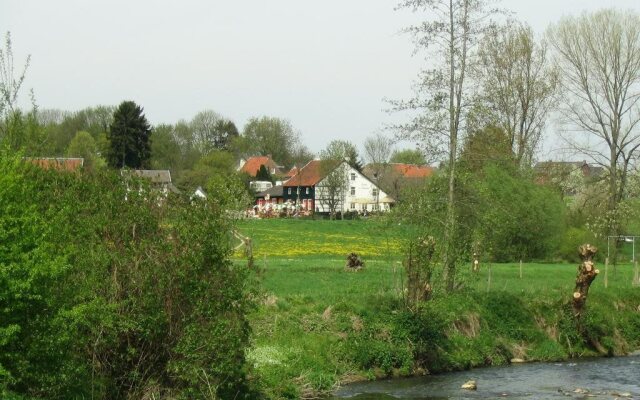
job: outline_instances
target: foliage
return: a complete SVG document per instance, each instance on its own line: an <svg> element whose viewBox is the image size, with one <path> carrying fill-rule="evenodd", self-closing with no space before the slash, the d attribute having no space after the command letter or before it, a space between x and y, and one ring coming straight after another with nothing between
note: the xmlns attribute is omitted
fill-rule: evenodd
<svg viewBox="0 0 640 400"><path fill-rule="evenodd" d="M251 118L244 127L242 136L248 151L251 155L269 155L278 163L290 168L298 161L297 154L306 151L300 141L300 135L287 120L271 117L264 116L259 118Z"/></svg>
<svg viewBox="0 0 640 400"><path fill-rule="evenodd" d="M427 51L429 59L437 59L435 67L431 63L421 71L418 83L414 86L415 96L407 101L398 101L393 103L395 111L410 111L414 113L413 119L408 123L398 127L400 137L406 139L419 140L422 147L434 156L442 156L445 160L445 165L448 176L446 196L442 198L446 205L446 210L442 243L446 286L449 291L454 290L459 239L454 236L459 230L456 225L459 219L455 212L458 208L456 163L459 150L459 142L466 122L463 110L468 106L472 98L468 75L472 69L475 58L472 53L481 36L487 29L492 16L498 11L490 6L489 0L402 0L398 8L407 8L415 12L426 12L424 20L406 29L413 37L417 51Z"/></svg>
<svg viewBox="0 0 640 400"><path fill-rule="evenodd" d="M8 31L5 36L5 44L4 48L0 48L0 118L4 120L9 115L18 111L17 104L19 94L24 81L25 77L30 61L30 56L28 56L24 64L23 70L16 75L11 36Z"/></svg>
<svg viewBox="0 0 640 400"><path fill-rule="evenodd" d="M232 154L226 151L220 150L215 150L198 160L194 167L190 170L184 171L178 180L179 186L188 190L193 190L199 186L204 187L213 176L229 176L236 175L235 166L235 160Z"/></svg>
<svg viewBox="0 0 640 400"><path fill-rule="evenodd" d="M113 115L113 120L109 128L108 136L110 143L110 147L107 157L107 161L110 167L115 168L122 168L126 167L139 169L147 166L151 153L151 145L150 140L151 132L151 128L144 115L141 107L132 101L124 101L118 106Z"/></svg>
<svg viewBox="0 0 640 400"><path fill-rule="evenodd" d="M564 138L574 149L589 156L595 161L606 167L608 188L607 195L607 235L618 235L621 231L621 222L617 208L624 195L628 172L633 167L640 148L640 135L636 127L640 121L640 99L637 95L640 84L640 18L637 13L607 9L574 17L566 17L549 29L548 36L557 54L556 61L562 72L561 88L572 95L563 96L559 109L567 129Z"/></svg>
<svg viewBox="0 0 640 400"><path fill-rule="evenodd" d="M434 257L436 244L433 237L419 237L409 242L403 264L407 277L407 303L409 307L416 307L421 301L430 300L432 293L432 278L434 266Z"/></svg>
<svg viewBox="0 0 640 400"><path fill-rule="evenodd" d="M162 201L149 190L129 191L115 172L84 174L42 170L4 152L0 158L0 235L2 242L11 244L0 249L0 394L14 393L29 398L77 398L120 399L149 397L196 398L238 398L247 393L244 348L248 345L249 329L245 315L250 308L247 291L247 270L233 266L229 260L230 244L227 234L231 229L224 210L216 204L172 197Z"/></svg>
<svg viewBox="0 0 640 400"><path fill-rule="evenodd" d="M260 167L256 174L256 180L261 181L266 181L273 182L273 178L269 171L266 167L265 165L260 165Z"/></svg>
<svg viewBox="0 0 640 400"><path fill-rule="evenodd" d="M341 161L339 162L346 161L350 166L359 171L362 171L362 164L357 150L354 144L345 140L332 140L320 154L321 159L326 160L333 160L334 162Z"/></svg>
<svg viewBox="0 0 640 400"><path fill-rule="evenodd" d="M62 156L65 152L76 134L80 131L85 131L91 134L96 143L96 152L105 157L109 148L106 135L113 120L113 114L116 107L100 105L93 107L89 107L73 112L68 112L55 109L38 109L37 114L38 123L43 127L47 145L47 150L46 154L50 156Z"/></svg>
<svg viewBox="0 0 640 400"><path fill-rule="evenodd" d="M218 114L211 110L204 110L195 115L191 121L190 126L193 133L193 137L194 145L201 154L205 155L215 149L220 150L228 150L234 138L239 136L238 129L232 121L223 118Z"/></svg>
<svg viewBox="0 0 640 400"><path fill-rule="evenodd" d="M539 144L547 117L554 103L556 89L558 85L559 73L557 68L550 65L547 55L546 42L536 43L532 29L525 24L508 23L504 26L491 26L482 39L478 53L479 61L476 68L476 78L482 87L478 99L480 106L488 115L484 117L502 129L508 137L508 143L519 166L530 167L534 153Z"/></svg>
<svg viewBox="0 0 640 400"><path fill-rule="evenodd" d="M403 150L395 150L392 154L389 161L392 163L401 163L419 165L424 165L427 163L424 154L418 149L405 149Z"/></svg>
<svg viewBox="0 0 640 400"><path fill-rule="evenodd" d="M83 131L79 131L70 143L65 155L68 157L79 157L84 158L84 167L88 169L100 168L106 165L105 161L98 154L96 143L90 133Z"/></svg>
<svg viewBox="0 0 640 400"><path fill-rule="evenodd" d="M559 197L548 190L499 166L490 165L484 168L484 179L477 182L478 208L478 226L476 230L477 237L484 251L485 257L492 261L516 261L520 259L543 259L554 253L562 237L564 226L564 205Z"/></svg>

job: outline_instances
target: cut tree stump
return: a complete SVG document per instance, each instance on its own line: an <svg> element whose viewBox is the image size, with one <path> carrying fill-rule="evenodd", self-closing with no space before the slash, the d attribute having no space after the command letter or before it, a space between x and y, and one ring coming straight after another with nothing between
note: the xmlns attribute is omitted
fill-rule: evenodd
<svg viewBox="0 0 640 400"><path fill-rule="evenodd" d="M579 317L586 306L586 303L590 286L599 273L599 270L595 268L593 258L597 252L597 248L589 244L584 244L579 247L579 254L583 262L578 267L576 279L576 284L573 295L573 308L576 316Z"/></svg>
<svg viewBox="0 0 640 400"><path fill-rule="evenodd" d="M361 270L364 266L364 262L357 254L352 252L347 257L347 261L345 266L347 270L357 271Z"/></svg>

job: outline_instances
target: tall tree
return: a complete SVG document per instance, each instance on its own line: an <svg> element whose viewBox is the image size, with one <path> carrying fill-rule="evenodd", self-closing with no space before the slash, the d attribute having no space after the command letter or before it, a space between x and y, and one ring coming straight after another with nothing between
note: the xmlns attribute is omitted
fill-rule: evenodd
<svg viewBox="0 0 640 400"><path fill-rule="evenodd" d="M108 165L114 168L122 168L126 167L135 168L147 167L151 153L151 147L150 138L152 131L141 107L132 101L124 101L116 109L113 116L113 121L110 127L108 135L110 142L110 150L107 156Z"/></svg>
<svg viewBox="0 0 640 400"><path fill-rule="evenodd" d="M211 110L204 110L195 115L190 123L196 148L203 154L207 154L214 149L223 150L229 149L230 144L233 138L239 135L237 128L233 122L224 118L217 113Z"/></svg>
<svg viewBox="0 0 640 400"><path fill-rule="evenodd" d="M18 108L18 99L30 61L30 56L27 56L23 67L16 70L16 65L14 59L11 36L7 31L5 38L5 48L0 48L0 142L5 142L12 150L24 150L27 155L40 155L44 142L44 135L40 125L37 121L36 115L37 109L32 92L31 94L32 110L26 113Z"/></svg>
<svg viewBox="0 0 640 400"><path fill-rule="evenodd" d="M464 125L463 110L469 103L471 95L468 79L472 52L479 39L485 32L491 16L496 10L490 7L491 0L403 0L398 7L427 13L426 18L422 23L408 28L408 32L413 36L417 51L428 50L430 60L440 60L437 65L430 64L420 75L420 79L415 86L416 95L412 100L395 103L395 110L409 110L417 112L417 116L407 125L400 127L401 137L420 140L425 148L432 153L444 155L448 179L443 239L443 257L446 289L452 291L454 287L457 257L456 228L456 160L459 150L459 139Z"/></svg>
<svg viewBox="0 0 640 400"><path fill-rule="evenodd" d="M90 133L83 131L79 131L72 140L69 145L65 155L69 157L80 157L84 159L84 167L90 170L96 168L102 167L105 163L103 159L99 157L96 143Z"/></svg>
<svg viewBox="0 0 640 400"><path fill-rule="evenodd" d="M640 145L640 16L632 11L604 10L576 17L566 17L549 30L550 41L557 54L557 60L562 71L562 86L564 93L561 111L568 129L565 138L580 153L590 155L594 161L605 167L608 173L608 205L606 234L615 235L619 233L620 223L617 213L618 206L624 194L629 168L636 159Z"/></svg>
<svg viewBox="0 0 640 400"><path fill-rule="evenodd" d="M386 167L393 148L393 143L391 139L379 133L374 136L367 138L364 143L365 154L366 158L369 163L377 186L380 187L380 179L382 171L384 171ZM376 206L379 201L379 190L377 190L376 201Z"/></svg>
<svg viewBox="0 0 640 400"><path fill-rule="evenodd" d="M363 166L356 147L353 143L345 140L333 140L327 145L326 149L321 152L321 159L328 159L346 161L352 167L359 171L362 171Z"/></svg>
<svg viewBox="0 0 640 400"><path fill-rule="evenodd" d="M294 163L294 150L301 146L300 139L300 134L294 129L289 121L278 118L264 116L260 118L251 118L244 127L243 136L248 147L248 151L253 155L271 155L272 159L278 163L287 167L291 167Z"/></svg>
<svg viewBox="0 0 640 400"><path fill-rule="evenodd" d="M547 55L547 47L545 42L536 43L531 27L524 24L511 23L501 27L496 26L490 27L482 40L478 54L478 62L475 69L481 89L478 99L484 111L489 113L489 123L497 126L507 133L518 164L524 167L530 166L551 108L553 104L559 75L557 68L549 63Z"/></svg>
<svg viewBox="0 0 640 400"><path fill-rule="evenodd" d="M4 49L0 47L0 117L6 118L11 113L17 111L17 106L18 96L22 87L30 61L30 57L28 55L21 72L16 72L13 54L11 35L7 32L5 38L5 44Z"/></svg>

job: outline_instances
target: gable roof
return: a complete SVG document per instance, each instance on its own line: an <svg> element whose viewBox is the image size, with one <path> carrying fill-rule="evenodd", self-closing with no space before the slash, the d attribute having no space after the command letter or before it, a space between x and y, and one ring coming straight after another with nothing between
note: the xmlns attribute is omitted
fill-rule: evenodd
<svg viewBox="0 0 640 400"><path fill-rule="evenodd" d="M169 170L133 170L132 173L142 178L149 179L152 183L157 184L171 184L171 176Z"/></svg>
<svg viewBox="0 0 640 400"><path fill-rule="evenodd" d="M291 178L296 175L299 171L299 169L298 167L294 165L286 174L285 177L287 178Z"/></svg>
<svg viewBox="0 0 640 400"><path fill-rule="evenodd" d="M426 178L433 175L435 171L435 168L427 165L422 165L399 163L389 163L380 165L370 164L366 165L363 171L364 174L371 179L376 179L376 171L382 175L392 175L399 178L418 179Z"/></svg>
<svg viewBox="0 0 640 400"><path fill-rule="evenodd" d="M84 162L84 158L66 158L62 157L32 158L29 157L24 159L32 164L42 168L46 170L50 170L50 169L62 171L75 171L79 169L83 166Z"/></svg>
<svg viewBox="0 0 640 400"><path fill-rule="evenodd" d="M390 163L392 169L406 178L423 178L431 176L434 172L435 169L431 166L399 163L398 163Z"/></svg>
<svg viewBox="0 0 640 400"><path fill-rule="evenodd" d="M270 173L280 174L282 173L279 166L272 160L270 156L254 156L247 159L239 171L246 173L253 177L257 175L261 165L264 165L268 169Z"/></svg>
<svg viewBox="0 0 640 400"><path fill-rule="evenodd" d="M335 168L324 168L327 164L323 165L323 160L312 160L299 170L296 175L284 182L282 186L286 187L309 186L314 186L330 173Z"/></svg>

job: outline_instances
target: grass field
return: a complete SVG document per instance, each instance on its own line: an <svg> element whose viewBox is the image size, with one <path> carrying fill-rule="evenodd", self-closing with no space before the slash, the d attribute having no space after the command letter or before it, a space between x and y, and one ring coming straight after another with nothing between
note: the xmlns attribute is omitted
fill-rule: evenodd
<svg viewBox="0 0 640 400"><path fill-rule="evenodd" d="M506 363L513 356L534 360L560 359L581 354L595 354L576 337L563 307L573 291L577 264L524 264L521 278L518 264L482 265L480 273L472 275L464 265L458 275L464 289L453 295L436 293L437 297L418 313L408 313L404 304L404 277L401 263L403 242L411 233L411 228L375 221L258 220L241 222L239 230L253 239L255 264L261 269L261 305L252 316L253 344L249 357L255 368L256 379L263 385L271 398L309 398L330 392L339 382L391 375L410 375L423 370L437 371ZM632 287L633 267L627 264L608 268L608 288L604 289L604 265L596 265L602 272L593 284L589 302L594 311L591 317L594 331L604 344L617 352L640 345L640 289ZM361 254L367 266L360 272L345 271L345 255L352 251Z"/></svg>

